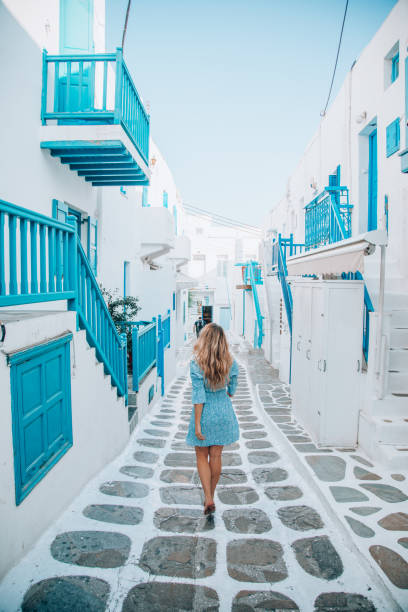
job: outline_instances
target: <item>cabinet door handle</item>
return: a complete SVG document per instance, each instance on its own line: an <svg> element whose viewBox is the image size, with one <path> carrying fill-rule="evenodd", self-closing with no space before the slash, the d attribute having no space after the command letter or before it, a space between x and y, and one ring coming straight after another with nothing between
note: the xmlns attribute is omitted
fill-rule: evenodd
<svg viewBox="0 0 408 612"><path fill-rule="evenodd" d="M318 369L323 372L327 371L326 370L326 360L324 359L322 359L318 361Z"/></svg>
<svg viewBox="0 0 408 612"><path fill-rule="evenodd" d="M360 360L357 360L357 372L360 372L361 367L361 363Z"/></svg>
<svg viewBox="0 0 408 612"><path fill-rule="evenodd" d="M306 352L306 357L309 361L311 357L311 349L308 349Z"/></svg>
<svg viewBox="0 0 408 612"><path fill-rule="evenodd" d="M299 340L296 345L298 351L300 351L300 347L301 341Z"/></svg>

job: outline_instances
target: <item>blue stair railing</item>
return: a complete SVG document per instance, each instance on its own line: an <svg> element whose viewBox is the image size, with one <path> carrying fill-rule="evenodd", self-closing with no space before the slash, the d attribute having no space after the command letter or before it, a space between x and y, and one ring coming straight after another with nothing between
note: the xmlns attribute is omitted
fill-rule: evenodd
<svg viewBox="0 0 408 612"><path fill-rule="evenodd" d="M364 299L363 322L363 352L366 363L368 363L369 348L370 326L370 313L375 311L372 301L367 288L366 284L364 284ZM353 279L360 280L364 280L362 273L358 271L354 273L342 273L342 278L348 280Z"/></svg>
<svg viewBox="0 0 408 612"><path fill-rule="evenodd" d="M46 51L43 52L43 74L41 112L42 123L45 125L49 120L58 120L59 124L118 124L122 126L147 165L149 158L149 124L150 120L124 61L122 49L118 48L115 53L60 55L48 55ZM110 93L110 81L114 81L114 92ZM114 70L114 80L110 75Z"/></svg>
<svg viewBox="0 0 408 612"><path fill-rule="evenodd" d="M349 202L349 192L347 187L341 186L327 186L324 190L309 203L305 207L305 244L306 250L316 248L344 240L351 237L351 215L353 206Z"/></svg>
<svg viewBox="0 0 408 612"><path fill-rule="evenodd" d="M117 389L118 395L127 398L126 334L119 335L113 322L94 274L79 240L76 228L76 218L69 216L67 224L0 200L0 307L14 305L35 303L56 300L68 300L68 309L76 311L78 328L85 330L88 342L95 350L97 359L104 364L105 373L111 376L112 383Z"/></svg>
<svg viewBox="0 0 408 612"><path fill-rule="evenodd" d="M245 264L244 277L244 281L251 286L255 309L256 315L256 324L254 330L254 348L261 348L264 336L263 323L264 318L262 315L259 300L257 285L263 284L262 275L262 270L260 264L254 261L251 261Z"/></svg>
<svg viewBox="0 0 408 612"><path fill-rule="evenodd" d="M167 314L162 320L163 336L164 348L169 348L170 346L170 310L168 310Z"/></svg>
<svg viewBox="0 0 408 612"><path fill-rule="evenodd" d="M147 374L156 366L158 354L157 329L157 323L155 318L150 322L144 322L139 325L134 325L132 329L132 371L133 391L139 392L140 383Z"/></svg>

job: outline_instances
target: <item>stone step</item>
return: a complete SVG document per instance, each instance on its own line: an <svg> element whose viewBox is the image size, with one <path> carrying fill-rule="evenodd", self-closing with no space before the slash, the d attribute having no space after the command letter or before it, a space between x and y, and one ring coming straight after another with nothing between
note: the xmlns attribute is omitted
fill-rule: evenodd
<svg viewBox="0 0 408 612"><path fill-rule="evenodd" d="M383 400L373 399L371 403L372 416L376 417L389 418L403 418L408 416L408 397L403 397L392 395L387 395Z"/></svg>
<svg viewBox="0 0 408 612"><path fill-rule="evenodd" d="M398 393L408 394L408 372L394 371L390 367L389 371L388 382L388 392L392 394Z"/></svg>
<svg viewBox="0 0 408 612"><path fill-rule="evenodd" d="M389 350L389 370L397 370L400 372L408 372L408 349L403 349L393 348Z"/></svg>
<svg viewBox="0 0 408 612"><path fill-rule="evenodd" d="M388 415L380 417L374 417L373 422L375 426L375 437L379 444L400 445L408 445L408 414L404 417L392 417Z"/></svg>
<svg viewBox="0 0 408 612"><path fill-rule="evenodd" d="M376 455L380 463L390 470L400 471L402 472L408 470L408 445L400 446L395 446L383 444L378 444Z"/></svg>
<svg viewBox="0 0 408 612"><path fill-rule="evenodd" d="M392 328L391 331L390 342L390 346L395 349L399 348L408 349L408 328Z"/></svg>
<svg viewBox="0 0 408 612"><path fill-rule="evenodd" d="M391 313L391 325L392 329L401 328L408 329L408 309L392 309L388 311Z"/></svg>

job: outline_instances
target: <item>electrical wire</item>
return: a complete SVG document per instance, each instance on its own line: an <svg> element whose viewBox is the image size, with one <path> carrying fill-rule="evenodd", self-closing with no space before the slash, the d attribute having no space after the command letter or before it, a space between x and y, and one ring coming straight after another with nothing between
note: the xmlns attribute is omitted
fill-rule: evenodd
<svg viewBox="0 0 408 612"><path fill-rule="evenodd" d="M122 50L123 52L125 41L125 37L126 37L128 21L131 3L131 0L128 0L128 2L125 20L122 38Z"/></svg>
<svg viewBox="0 0 408 612"><path fill-rule="evenodd" d="M335 63L332 77L328 95L326 103L324 110L320 114L321 116L325 116L329 102L332 90L338 62L339 54L341 46L342 39L345 22L347 12L348 8L349 0L346 0L346 3L344 12L342 25L340 35L337 51Z"/></svg>
<svg viewBox="0 0 408 612"><path fill-rule="evenodd" d="M261 229L255 226L242 222L236 220L225 216L214 213L190 204L183 203L186 212L200 216L211 218L215 222L219 224L226 225L237 226L246 231L259 233Z"/></svg>

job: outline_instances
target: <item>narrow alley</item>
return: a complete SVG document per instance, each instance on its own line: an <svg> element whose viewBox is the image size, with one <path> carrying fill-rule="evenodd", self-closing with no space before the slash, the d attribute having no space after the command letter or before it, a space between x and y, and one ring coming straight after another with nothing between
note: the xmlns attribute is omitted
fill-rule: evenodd
<svg viewBox="0 0 408 612"><path fill-rule="evenodd" d="M213 519L202 516L203 501L193 454L184 441L191 409L191 387L188 375L186 349L181 356L184 373L176 379L166 396L136 428L125 451L90 482L79 496L25 557L5 578L0 588L0 611L88 611L234 610L291 610L312 611L343 610L378 611L399 609L391 604L381 577L375 573L353 542L349 541L319 497L316 487L303 474L284 439L288 435L314 458L314 469L321 480L341 481L342 454L357 467L366 461L350 452L333 453L329 464L318 461L325 453L318 455L301 428L291 422L289 388L277 380L272 369L259 353L242 342L232 345L240 367L239 385L233 402L241 428L240 441L224 449L222 476L216 494L216 513ZM352 511L366 521L370 512L379 512L381 507L373 508L361 486L350 501L359 503ZM337 487L335 498L346 493L345 487ZM377 506L385 505L372 488L371 494L377 495Z"/></svg>

